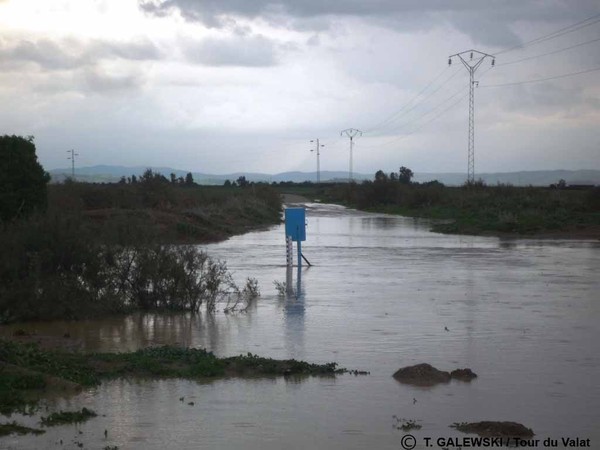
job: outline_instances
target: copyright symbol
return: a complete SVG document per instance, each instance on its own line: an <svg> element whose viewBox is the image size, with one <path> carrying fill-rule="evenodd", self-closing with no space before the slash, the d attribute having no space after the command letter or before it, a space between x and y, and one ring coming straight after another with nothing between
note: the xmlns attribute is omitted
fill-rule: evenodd
<svg viewBox="0 0 600 450"><path fill-rule="evenodd" d="M416 439L413 435L407 434L408 435L404 435L401 439L401 445L403 449L407 450L411 450L415 448L416 446Z"/></svg>

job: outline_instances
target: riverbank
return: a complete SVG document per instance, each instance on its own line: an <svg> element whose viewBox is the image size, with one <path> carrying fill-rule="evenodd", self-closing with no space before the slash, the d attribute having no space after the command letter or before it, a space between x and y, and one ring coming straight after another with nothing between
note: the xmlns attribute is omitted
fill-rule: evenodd
<svg viewBox="0 0 600 450"><path fill-rule="evenodd" d="M403 184L389 179L357 184L331 184L286 186L280 189L282 193L300 195L309 199L338 204L360 210L413 217L432 219L431 231L449 234L495 236L503 238L578 239L600 239L600 189L575 190L528 187L474 185L459 187L447 187L435 182L426 184Z"/></svg>
<svg viewBox="0 0 600 450"><path fill-rule="evenodd" d="M241 187L211 187L172 184L160 178L153 177L133 184L96 185L71 182L48 187L47 211L1 224L0 243L0 323L35 320L78 319L130 312L137 310L188 311L196 312L202 307L214 312L217 302L223 301L227 311L242 310L259 295L259 287L249 278L243 286L236 286L225 262L213 259L196 245L219 241L238 234L280 223L281 198L275 190L265 185L252 185Z"/></svg>
<svg viewBox="0 0 600 450"><path fill-rule="evenodd" d="M132 184L103 184L71 183L48 186L48 215L69 214L78 217L83 223L101 236L107 236L106 229L112 229L112 236L125 243L143 234L156 242L168 244L202 244L220 241L235 235L277 224L280 220L281 202L279 194L267 185L253 185L242 187L179 185L153 179Z"/></svg>
<svg viewBox="0 0 600 450"><path fill-rule="evenodd" d="M445 234L456 234L495 237L509 239L549 239L600 240L600 225L593 222L599 219L592 216L579 221L573 218L572 222L568 219L564 220L559 224L555 222L555 218L541 214L527 217L521 213L510 213L509 219L501 217L504 213L489 214L484 211L463 210L445 211L440 212L437 207L416 209L379 206L364 209L365 211L429 219L433 220L430 231Z"/></svg>

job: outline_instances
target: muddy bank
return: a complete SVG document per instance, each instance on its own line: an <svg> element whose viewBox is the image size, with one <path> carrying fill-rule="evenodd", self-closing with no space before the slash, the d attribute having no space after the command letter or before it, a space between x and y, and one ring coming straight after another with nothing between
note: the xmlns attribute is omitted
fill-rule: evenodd
<svg viewBox="0 0 600 450"><path fill-rule="evenodd" d="M472 370L467 368L463 369L457 369L450 372L442 371L426 363L405 367L395 372L393 376L396 380L402 383L420 386L431 386L442 383L448 383L452 379L456 379L462 381L469 382L478 376Z"/></svg>
<svg viewBox="0 0 600 450"><path fill-rule="evenodd" d="M512 422L482 421L483 422L467 423L456 423L451 426L462 432L476 434L483 437L529 438L534 437L534 432L520 423Z"/></svg>

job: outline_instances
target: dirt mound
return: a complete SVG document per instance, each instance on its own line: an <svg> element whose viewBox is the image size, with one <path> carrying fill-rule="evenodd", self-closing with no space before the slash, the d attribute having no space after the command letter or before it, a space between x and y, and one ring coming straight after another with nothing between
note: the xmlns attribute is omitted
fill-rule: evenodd
<svg viewBox="0 0 600 450"><path fill-rule="evenodd" d="M445 383L449 382L451 378L450 373L443 371L441 371L428 364L425 363L406 367L400 369L393 374L393 376L397 381L408 384L412 384L422 386L431 386L440 383Z"/></svg>
<svg viewBox="0 0 600 450"><path fill-rule="evenodd" d="M398 370L392 375L396 380L403 383L424 386L432 386L439 383L448 383L451 379L455 379L466 382L469 382L478 376L469 368L452 370L452 372L441 371L426 363L405 367Z"/></svg>
<svg viewBox="0 0 600 450"><path fill-rule="evenodd" d="M521 424L514 422L481 421L483 422L467 423L456 423L451 426L464 433L473 433L483 437L507 437L530 438L534 436L533 431Z"/></svg>
<svg viewBox="0 0 600 450"><path fill-rule="evenodd" d="M472 370L468 368L463 368L465 369L457 369L453 370L450 374L451 378L467 382L469 382L473 379L477 377L477 373L476 375Z"/></svg>

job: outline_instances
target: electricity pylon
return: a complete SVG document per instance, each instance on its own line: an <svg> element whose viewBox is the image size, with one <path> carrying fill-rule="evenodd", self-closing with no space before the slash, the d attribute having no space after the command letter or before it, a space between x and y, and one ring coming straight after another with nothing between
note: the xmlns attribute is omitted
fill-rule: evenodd
<svg viewBox="0 0 600 450"><path fill-rule="evenodd" d="M75 170L75 156L79 156L80 155L73 150L69 150L66 152L72 154L66 159L70 159L72 162L72 176L73 182L75 179L75 174L74 176Z"/></svg>
<svg viewBox="0 0 600 450"><path fill-rule="evenodd" d="M319 143L319 139L317 138L316 140L311 140L310 142L312 143L316 142L316 149L312 149L310 150L311 152L316 151L317 161L317 184L321 183L320 182L320 148L324 147L324 145Z"/></svg>
<svg viewBox="0 0 600 450"><path fill-rule="evenodd" d="M470 74L469 95L469 123L468 146L468 162L467 181L469 184L474 182L474 166L475 162L474 137L474 130L475 126L474 119L474 87L478 82L474 80L474 74L484 60L488 57L492 59L491 65L495 66L495 56L475 50L469 50L449 56L448 63L451 65L453 57L458 57ZM470 57L468 61L462 56L470 53ZM473 59L475 53L479 57Z"/></svg>
<svg viewBox="0 0 600 450"><path fill-rule="evenodd" d="M349 182L352 182L353 178L353 140L356 135L362 136L362 131L356 129L350 128L339 132L341 137L344 133L349 137L350 141L350 148L349 171Z"/></svg>

